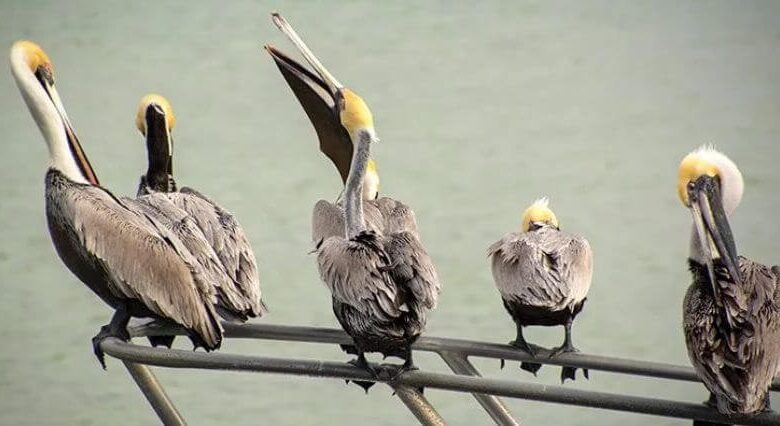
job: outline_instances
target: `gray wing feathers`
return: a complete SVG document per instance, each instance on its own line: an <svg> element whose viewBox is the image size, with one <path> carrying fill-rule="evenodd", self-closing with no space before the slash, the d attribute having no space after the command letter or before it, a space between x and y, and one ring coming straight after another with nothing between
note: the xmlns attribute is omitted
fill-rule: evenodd
<svg viewBox="0 0 780 426"><path fill-rule="evenodd" d="M339 203L334 203L324 200L319 200L314 207L312 215L312 241L315 245L331 237L345 237L344 211L343 206ZM384 228L384 220L381 213L373 201L368 201L363 203L364 219L367 229L378 234L383 234Z"/></svg>
<svg viewBox="0 0 780 426"><path fill-rule="evenodd" d="M415 214L411 208L399 201L386 197L382 197L372 202L380 212L383 219L383 233L386 235L399 232L410 232L419 238L419 232L417 226Z"/></svg>
<svg viewBox="0 0 780 426"><path fill-rule="evenodd" d="M504 299L513 299L525 304L559 310L584 299L589 289L592 275L592 254L589 244L583 238L551 229L543 229L527 233L509 233L488 248L488 254L492 259L492 271L496 285Z"/></svg>
<svg viewBox="0 0 780 426"><path fill-rule="evenodd" d="M226 288L235 293L230 296L233 301L233 307L240 312L248 312L255 316L261 315L267 310L262 301L256 258L246 235L235 217L206 196L190 188L184 187L178 192L164 194L170 198L171 202L189 214L203 233L230 278L235 282L235 286Z"/></svg>
<svg viewBox="0 0 780 426"><path fill-rule="evenodd" d="M417 237L412 232L402 232L389 235L385 241L385 249L391 261L391 275L396 283L403 283L413 294L415 299L428 309L435 309L441 288L440 282L432 260Z"/></svg>
<svg viewBox="0 0 780 426"><path fill-rule="evenodd" d="M198 285L203 272L192 258L188 260L186 250L176 246L178 239L165 231L163 227L145 217L127 209L125 205L101 189L92 187L76 192L61 192L67 199L60 202L68 221L79 236L86 251L103 263L105 269L113 278L108 286L118 297L138 299L160 316L169 318L197 332L208 346L215 347L220 344L222 331L213 306L215 294L209 286Z"/></svg>
<svg viewBox="0 0 780 426"><path fill-rule="evenodd" d="M354 308L364 314L381 321L389 321L400 316L404 310L398 301L398 292L390 276L382 270L387 264L387 259L377 252L368 248L362 244L339 237L333 237L325 240L318 249L318 265L321 278L330 290L333 298Z"/></svg>

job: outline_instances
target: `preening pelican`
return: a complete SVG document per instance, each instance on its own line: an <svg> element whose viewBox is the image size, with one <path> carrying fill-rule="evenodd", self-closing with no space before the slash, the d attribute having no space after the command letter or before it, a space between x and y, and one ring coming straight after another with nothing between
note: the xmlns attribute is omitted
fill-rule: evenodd
<svg viewBox="0 0 780 426"><path fill-rule="evenodd" d="M332 293L333 310L340 323L354 341L354 347L344 349L357 355L354 364L373 372L364 355L367 351L402 357L405 361L402 369L413 368L411 345L424 330L428 312L436 306L440 285L433 263L418 238L415 224L413 233L398 222L372 223L367 219L365 198L375 197L369 172L370 147L377 139L370 110L362 98L341 84L329 73L285 20L279 14L273 14L273 21L295 45L319 76L315 75L271 47L267 48L303 106L318 133L322 150L335 164L345 182L343 228L323 235L317 248L318 264L321 277ZM409 217L411 210L389 202L398 210L406 210L405 218Z"/></svg>
<svg viewBox="0 0 780 426"><path fill-rule="evenodd" d="M216 297L213 287L202 281L203 274L197 262L177 238L152 217L142 215L127 205L133 201L117 198L101 186L75 134L54 85L53 67L46 53L34 42L18 41L11 47L10 60L13 75L22 95L48 146L50 164L46 176L46 213L50 234L57 253L68 269L110 306L116 310L111 320L93 339L94 352L105 368L99 344L104 337L112 336L125 340L130 339L126 327L130 317L150 317L170 320L184 327L195 345L210 350L219 348L222 338L222 329L214 306Z"/></svg>
<svg viewBox="0 0 780 426"><path fill-rule="evenodd" d="M522 328L528 326L550 326L563 325L565 329L565 339L563 345L553 350L551 356L564 352L577 351L571 340L572 323L583 307L591 284L593 256L589 243L582 237L560 231L558 222L545 197L534 202L522 215L522 232L509 233L489 247L488 254L492 259L492 273L504 305L516 324L517 336L510 344L536 357L536 352L523 337ZM576 368L562 367L561 381L575 378ZM522 363L521 367L535 374L542 365L535 363ZM589 371L583 370L586 377Z"/></svg>
<svg viewBox="0 0 780 426"><path fill-rule="evenodd" d="M735 164L725 155L706 145L687 155L680 164L677 184L678 194L683 204L692 212L693 224L688 262L693 281L686 294L683 306L683 325L689 357L697 373L711 393L710 404L714 404L722 414L755 414L763 410L768 403L768 389L780 365L780 270L777 266L769 267L739 256L727 217L734 212L742 197L744 184L741 173Z"/></svg>
<svg viewBox="0 0 780 426"><path fill-rule="evenodd" d="M176 119L170 102L160 95L150 94L141 98L136 115L136 124L139 131L145 136L148 156L148 170L141 176L137 201L144 206L147 213L155 215L173 232L178 235L184 244L199 261L208 275L208 281L216 284L218 312L224 319L244 322L250 317L260 316L267 310L262 301L256 261L250 244L242 228L234 216L210 199L197 191L187 187L178 190L173 175L173 140L171 135ZM153 344L163 344L169 346L173 336L153 339Z"/></svg>

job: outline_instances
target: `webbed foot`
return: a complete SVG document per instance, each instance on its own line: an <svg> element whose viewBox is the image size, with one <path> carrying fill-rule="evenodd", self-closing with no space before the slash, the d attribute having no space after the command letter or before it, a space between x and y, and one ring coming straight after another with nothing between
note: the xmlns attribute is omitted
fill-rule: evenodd
<svg viewBox="0 0 780 426"><path fill-rule="evenodd" d="M368 371L371 376L375 378L378 377L378 373L367 361L364 354L360 353L357 358L348 362L350 364L354 366L362 369ZM351 380L346 380L347 385L350 381L364 389L365 393L367 394L369 390L375 383L371 381Z"/></svg>

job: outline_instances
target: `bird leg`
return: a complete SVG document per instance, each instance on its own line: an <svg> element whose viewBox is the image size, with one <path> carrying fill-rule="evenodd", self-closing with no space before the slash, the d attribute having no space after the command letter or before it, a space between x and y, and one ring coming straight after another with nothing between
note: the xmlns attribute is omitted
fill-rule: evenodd
<svg viewBox="0 0 780 426"><path fill-rule="evenodd" d="M550 354L551 358L563 353L574 353L580 351L572 344L571 329L573 321L573 317L568 317L564 325L565 329L565 338L563 344L559 347L553 349ZM577 368L567 366L563 366L561 373L561 383L564 383L566 379L575 380L575 375ZM589 378L589 370L583 368L583 371L585 378Z"/></svg>
<svg viewBox="0 0 780 426"><path fill-rule="evenodd" d="M109 337L114 337L124 341L130 341L130 336L127 327L130 317L124 305L120 305L116 310L109 324L105 325L100 329L99 333L92 338L93 350L101 365L105 371L106 367L104 353L99 344L105 339Z"/></svg>
<svg viewBox="0 0 780 426"><path fill-rule="evenodd" d="M528 343L524 338L522 331L522 326L518 324L516 325L517 332L516 339L508 343L513 346L527 353L533 357L536 357L536 352ZM539 363L525 362L521 362L521 369L528 371L535 375L542 366L543 365ZM502 358L501 363L502 369L504 365L504 361Z"/></svg>
<svg viewBox="0 0 780 426"><path fill-rule="evenodd" d="M350 364L354 366L365 370L369 372L371 376L375 378L378 377L378 373L367 361L363 352L358 350L357 353L357 358L348 362ZM367 395L369 390L376 382L369 381L351 380L354 383L364 389ZM350 380L346 380L347 385L350 381Z"/></svg>
<svg viewBox="0 0 780 426"><path fill-rule="evenodd" d="M405 349L404 364L400 367L399 367L394 375L391 380L395 380L399 378L405 372L418 370L419 368L414 365L411 346L409 346ZM420 395L424 393L424 387L420 387L415 389L420 392Z"/></svg>

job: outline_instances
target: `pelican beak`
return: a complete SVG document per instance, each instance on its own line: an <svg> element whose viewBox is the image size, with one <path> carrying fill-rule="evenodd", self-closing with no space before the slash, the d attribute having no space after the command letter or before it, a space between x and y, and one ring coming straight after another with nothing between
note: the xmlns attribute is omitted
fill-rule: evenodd
<svg viewBox="0 0 780 426"><path fill-rule="evenodd" d="M335 78L322 64L312 52L288 22L278 13L274 12L271 17L274 23L290 40L323 80L325 84L329 87L331 93L334 94L345 86L338 82Z"/></svg>
<svg viewBox="0 0 780 426"><path fill-rule="evenodd" d="M87 180L94 185L100 185L94 170L86 156L74 131L58 93L51 78L40 71L35 72L36 77L51 100L63 123L65 132L72 152L75 157L76 161Z"/></svg>
<svg viewBox="0 0 780 426"><path fill-rule="evenodd" d="M321 151L333 162L342 178L342 182L346 182L350 167L353 149L353 144L346 130L340 123L337 99L341 96L340 91L343 87L324 67L281 15L274 13L272 17L273 21L292 42L316 72L311 72L299 63L272 46L266 44L265 49L269 53L306 113L318 136Z"/></svg>
<svg viewBox="0 0 780 426"><path fill-rule="evenodd" d="M741 275L738 266L738 257L735 243L722 203L718 178L705 175L687 185L691 211L700 245L704 251L710 280L713 286L714 294L719 294L715 271L714 260L719 259L726 268L734 283L738 285L742 283Z"/></svg>
<svg viewBox="0 0 780 426"><path fill-rule="evenodd" d="M148 105L145 112L146 134L146 138L149 168L149 173L162 173L173 174L172 165L172 139L164 109L158 105L153 103Z"/></svg>

